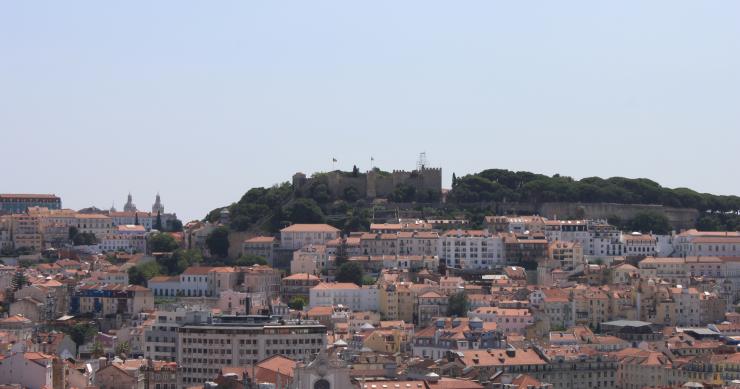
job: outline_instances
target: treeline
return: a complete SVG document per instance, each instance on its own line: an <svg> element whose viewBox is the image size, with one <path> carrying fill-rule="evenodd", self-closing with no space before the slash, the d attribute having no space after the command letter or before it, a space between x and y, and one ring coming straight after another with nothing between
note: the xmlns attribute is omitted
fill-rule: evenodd
<svg viewBox="0 0 740 389"><path fill-rule="evenodd" d="M703 212L737 212L740 208L740 197L716 195L697 192L687 188L666 188L651 180L643 178L632 179L621 177L615 177L604 179L597 177L590 177L579 180L557 174L550 176L528 172L516 172L499 169L490 169L458 178L453 176L452 188L447 201L459 203L492 202L528 202L536 204L546 202L582 202L589 203L602 202L628 204L654 204L682 208L693 208Z"/></svg>

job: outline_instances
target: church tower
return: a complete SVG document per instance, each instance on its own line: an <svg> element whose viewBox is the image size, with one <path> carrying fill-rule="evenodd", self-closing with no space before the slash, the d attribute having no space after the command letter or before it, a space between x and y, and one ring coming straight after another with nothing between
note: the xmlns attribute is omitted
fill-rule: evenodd
<svg viewBox="0 0 740 389"><path fill-rule="evenodd" d="M155 199L155 202L152 207L152 214L154 214L159 213L164 214L164 207L162 203L161 202L160 194L158 192Z"/></svg>
<svg viewBox="0 0 740 389"><path fill-rule="evenodd" d="M137 210L136 206L134 205L132 201L132 196L130 192L128 195L126 204L124 206L124 212L136 212Z"/></svg>

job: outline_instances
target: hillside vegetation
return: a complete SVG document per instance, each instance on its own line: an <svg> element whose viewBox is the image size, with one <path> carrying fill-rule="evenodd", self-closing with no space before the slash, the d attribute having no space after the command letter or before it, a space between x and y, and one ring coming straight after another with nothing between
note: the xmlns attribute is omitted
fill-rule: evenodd
<svg viewBox="0 0 740 389"><path fill-rule="evenodd" d="M425 207L426 202L417 202L413 209L428 217L465 217L471 220L473 227L481 227L485 215L495 213L494 203L509 202L522 202L536 204L547 202L577 202L592 203L603 202L627 204L653 204L681 208L692 208L702 212L696 227L705 230L737 230L740 226L740 197L700 193L688 188L666 188L651 180L643 178L634 179L619 177L606 178L590 177L579 180L557 174L550 176L528 172L517 172L500 169L489 169L477 173L453 178L453 184L444 207ZM338 198L333 198L323 183L318 183L300 192L295 192L288 182L268 188L253 188L246 192L239 201L228 206L232 230L275 233L285 226L294 223L329 223L346 232L367 230L372 213L371 205L352 190L348 190ZM662 214L645 214L628 221L614 220L621 227L636 230L666 232L667 222ZM221 207L209 212L206 219L212 221L218 220ZM410 196L393 195L387 200L408 202ZM401 194L407 188L399 187L396 192Z"/></svg>

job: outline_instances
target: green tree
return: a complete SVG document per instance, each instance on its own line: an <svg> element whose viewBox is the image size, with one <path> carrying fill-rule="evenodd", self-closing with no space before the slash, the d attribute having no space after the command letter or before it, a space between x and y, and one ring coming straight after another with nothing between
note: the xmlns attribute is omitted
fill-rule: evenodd
<svg viewBox="0 0 740 389"><path fill-rule="evenodd" d="M301 296L293 296L290 300L288 304L288 305L291 309L298 310L303 310L303 308L306 304L306 300L305 297Z"/></svg>
<svg viewBox="0 0 740 389"><path fill-rule="evenodd" d="M452 295L449 298L447 316L453 316L464 317L470 309L470 303L467 296L464 292L459 292Z"/></svg>
<svg viewBox="0 0 740 389"><path fill-rule="evenodd" d="M162 232L151 234L149 240L149 245L151 252L159 253L172 252L176 250L179 246L177 242L173 236L168 233Z"/></svg>
<svg viewBox="0 0 740 389"><path fill-rule="evenodd" d="M146 286L149 279L162 274L162 270L160 264L156 261L152 261L129 268L128 272L129 278L129 283L137 285Z"/></svg>
<svg viewBox="0 0 740 389"><path fill-rule="evenodd" d="M93 338L97 333L96 327L88 323L78 323L68 328L67 332L72 340L78 347Z"/></svg>
<svg viewBox="0 0 740 389"><path fill-rule="evenodd" d="M352 203L356 201L360 198L360 195L357 189L353 186L349 186L344 189L342 198L348 202Z"/></svg>
<svg viewBox="0 0 740 389"><path fill-rule="evenodd" d="M95 358L99 358L103 356L104 354L104 349L102 343L97 339L95 339L92 346L91 353L94 359Z"/></svg>
<svg viewBox="0 0 740 389"><path fill-rule="evenodd" d="M234 265L239 266L267 265L267 261L261 256L249 254L245 254L240 256L235 262L234 260Z"/></svg>
<svg viewBox="0 0 740 389"><path fill-rule="evenodd" d="M130 347L129 342L125 341L118 343L115 348L115 353L117 356L124 357L128 356L130 352Z"/></svg>
<svg viewBox="0 0 740 389"><path fill-rule="evenodd" d="M325 217L321 209L314 200L301 198L302 199L297 199L283 209L283 213L292 224L307 223L325 223Z"/></svg>
<svg viewBox="0 0 740 389"><path fill-rule="evenodd" d="M338 269L335 278L336 282L341 282L354 283L361 287L364 274L363 268L359 263L355 262L348 262L341 265Z"/></svg>
<svg viewBox="0 0 740 389"><path fill-rule="evenodd" d="M416 191L415 187L405 184L400 184L395 187L393 192L389 196L390 200L394 202L411 202L415 200L416 196Z"/></svg>
<svg viewBox="0 0 740 389"><path fill-rule="evenodd" d="M664 214L655 212L644 212L636 214L629 222L627 227L631 230L646 233L650 232L658 234L666 234L670 232L670 224L668 219Z"/></svg>
<svg viewBox="0 0 740 389"><path fill-rule="evenodd" d="M375 285L377 281L375 278L369 275L365 275L362 277L361 284L364 285Z"/></svg>
<svg viewBox="0 0 740 389"><path fill-rule="evenodd" d="M207 237L205 242L211 254L218 257L222 258L226 258L228 256L229 244L229 230L223 226L219 226L212 231Z"/></svg>

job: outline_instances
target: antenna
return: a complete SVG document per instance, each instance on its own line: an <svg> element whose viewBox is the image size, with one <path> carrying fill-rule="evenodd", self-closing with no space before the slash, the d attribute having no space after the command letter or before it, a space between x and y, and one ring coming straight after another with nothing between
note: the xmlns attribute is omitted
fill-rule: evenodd
<svg viewBox="0 0 740 389"><path fill-rule="evenodd" d="M419 158L417 162L417 170L421 171L422 170L426 167L424 166L428 166L428 164L426 156L426 152L421 152L419 156Z"/></svg>

